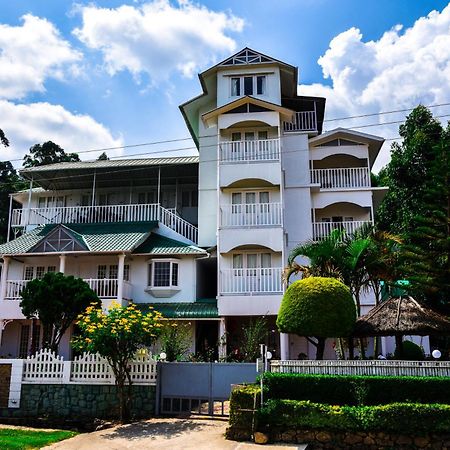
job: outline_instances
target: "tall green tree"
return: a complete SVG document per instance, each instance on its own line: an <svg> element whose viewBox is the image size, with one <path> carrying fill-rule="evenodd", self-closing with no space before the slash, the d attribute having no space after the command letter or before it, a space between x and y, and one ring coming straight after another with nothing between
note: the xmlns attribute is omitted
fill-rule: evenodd
<svg viewBox="0 0 450 450"><path fill-rule="evenodd" d="M96 294L83 279L58 273L47 272L42 279L35 279L30 281L26 286L21 293L22 300L20 306L24 315L28 318L35 318L40 320L46 333L45 334L47 340L43 345L57 353L59 344L65 332L80 314L90 305L95 305L100 307L101 303Z"/></svg>
<svg viewBox="0 0 450 450"><path fill-rule="evenodd" d="M3 146L8 147L9 145L9 141L6 136L3 130L1 128L0 131L0 142Z"/></svg>
<svg viewBox="0 0 450 450"><path fill-rule="evenodd" d="M431 306L442 310L446 313L450 313L450 123L445 134L439 145L434 147L434 159L430 167L423 194L425 205L423 212L413 218L412 227L408 234L408 243L405 248L404 262L406 275L411 284L411 288L415 296L426 302Z"/></svg>
<svg viewBox="0 0 450 450"><path fill-rule="evenodd" d="M376 220L379 228L395 234L405 235L410 231L415 216L423 214L426 208L426 202L424 198L424 192L429 175L430 165L434 157L433 149L440 141L443 133L443 129L440 123L425 106L419 105L407 116L405 123L399 127L399 134L403 139L401 143L393 143L391 147L391 160L387 166L381 170L378 178L379 182L389 187L389 190L377 211Z"/></svg>
<svg viewBox="0 0 450 450"><path fill-rule="evenodd" d="M97 159L97 161L105 161L109 160L109 158L106 153L107 152L103 152Z"/></svg>
<svg viewBox="0 0 450 450"><path fill-rule="evenodd" d="M61 162L81 161L77 153L67 153L58 145L51 141L48 141L42 144L37 144L31 147L28 154L26 154L24 158L23 167L27 168L46 165Z"/></svg>

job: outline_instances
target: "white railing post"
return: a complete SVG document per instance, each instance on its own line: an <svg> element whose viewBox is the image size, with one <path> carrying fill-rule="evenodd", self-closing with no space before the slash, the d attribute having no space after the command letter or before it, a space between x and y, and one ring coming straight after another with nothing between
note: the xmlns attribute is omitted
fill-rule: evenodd
<svg viewBox="0 0 450 450"><path fill-rule="evenodd" d="M71 368L72 362L70 361L64 361L63 364L62 383L67 384L70 382L71 374Z"/></svg>

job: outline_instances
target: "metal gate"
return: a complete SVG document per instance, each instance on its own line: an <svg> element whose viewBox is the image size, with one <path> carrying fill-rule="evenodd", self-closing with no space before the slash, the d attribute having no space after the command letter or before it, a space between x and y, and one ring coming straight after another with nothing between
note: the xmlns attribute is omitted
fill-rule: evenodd
<svg viewBox="0 0 450 450"><path fill-rule="evenodd" d="M224 416L228 415L227 404L233 384L248 383L254 383L257 375L255 363L176 363L158 363L156 414L167 414L174 415L188 413L192 414Z"/></svg>

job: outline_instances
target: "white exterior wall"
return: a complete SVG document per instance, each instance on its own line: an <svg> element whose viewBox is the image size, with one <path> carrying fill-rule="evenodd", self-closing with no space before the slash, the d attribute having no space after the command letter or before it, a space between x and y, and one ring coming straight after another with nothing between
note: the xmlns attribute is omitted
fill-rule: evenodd
<svg viewBox="0 0 450 450"><path fill-rule="evenodd" d="M254 93L254 97L277 104L281 104L280 74L277 66L272 65L262 66L260 65L249 68L230 68L232 69L222 68L217 74L217 107L223 106L238 98L238 97L231 97L230 78L232 76L266 74L266 95L257 95ZM241 93L243 93L243 86L241 86Z"/></svg>

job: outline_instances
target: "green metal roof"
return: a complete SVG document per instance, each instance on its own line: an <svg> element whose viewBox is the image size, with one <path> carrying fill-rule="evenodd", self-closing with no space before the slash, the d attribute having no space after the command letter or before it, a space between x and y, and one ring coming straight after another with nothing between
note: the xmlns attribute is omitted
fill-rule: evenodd
<svg viewBox="0 0 450 450"><path fill-rule="evenodd" d="M56 225L54 224L41 226L29 232L10 242L0 245L0 255L10 255L28 253L52 231L55 227L60 226L64 227L77 241L86 245L89 251L94 252L107 252L122 251L126 252L131 251L142 243L158 225L157 221L149 221L145 222L107 223L81 224L66 224Z"/></svg>
<svg viewBox="0 0 450 450"><path fill-rule="evenodd" d="M173 319L214 319L219 317L218 314L217 302L214 298L209 301L203 301L180 303L181 302L173 303L136 303L136 305L142 312L147 312L151 309L157 310L162 314L164 318Z"/></svg>
<svg viewBox="0 0 450 450"><path fill-rule="evenodd" d="M153 255L172 255L195 254L206 254L206 251L196 246L185 243L154 233L152 233L146 240L132 252L136 254L141 254L141 253Z"/></svg>

